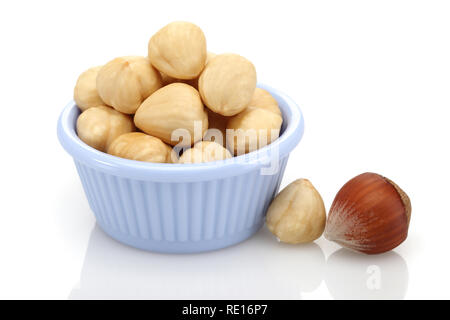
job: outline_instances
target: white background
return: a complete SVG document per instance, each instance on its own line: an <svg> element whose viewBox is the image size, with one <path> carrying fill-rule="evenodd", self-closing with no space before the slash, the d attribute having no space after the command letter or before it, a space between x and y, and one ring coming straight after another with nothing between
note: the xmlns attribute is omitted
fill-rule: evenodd
<svg viewBox="0 0 450 320"><path fill-rule="evenodd" d="M0 298L284 298L293 299L374 298L450 298L449 212L450 62L450 3L445 1L104 1L1 1L0 6L1 197L0 202ZM304 138L292 154L282 186L300 177L309 178L321 193L328 209L339 188L349 179L362 172L373 171L391 178L410 195L413 205L410 235L406 242L389 254L371 257L351 254L322 238L312 245L292 246L279 244L265 229L241 245L211 253L183 256L155 254L131 249L108 238L96 227L71 159L60 146L56 137L56 123L59 113L72 96L73 87L80 72L121 55L147 55L147 41L156 30L174 20L189 20L201 26L208 38L208 49L214 52L236 52L246 57L256 64L259 80L285 92L299 104L305 114L306 128ZM381 286L373 286L373 275L380 275Z"/></svg>

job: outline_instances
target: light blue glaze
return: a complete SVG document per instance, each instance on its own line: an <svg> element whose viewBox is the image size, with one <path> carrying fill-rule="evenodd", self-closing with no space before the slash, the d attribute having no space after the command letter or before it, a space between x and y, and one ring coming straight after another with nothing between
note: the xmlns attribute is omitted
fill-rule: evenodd
<svg viewBox="0 0 450 320"><path fill-rule="evenodd" d="M282 93L265 85L257 85L271 93L278 102L283 115L282 136L269 146L252 153L227 160L201 164L162 164L141 162L119 158L96 150L83 143L76 134L76 121L80 111L73 101L66 106L58 121L58 137L63 147L74 159L87 199L100 227L113 238L134 247L147 250L169 253L187 253L207 251L223 248L240 242L253 235L264 223L265 211L278 190L290 152L299 142L303 134L304 126L303 117L299 108L291 99ZM278 159L279 169L274 175L261 175L261 168L267 167L274 158Z"/></svg>

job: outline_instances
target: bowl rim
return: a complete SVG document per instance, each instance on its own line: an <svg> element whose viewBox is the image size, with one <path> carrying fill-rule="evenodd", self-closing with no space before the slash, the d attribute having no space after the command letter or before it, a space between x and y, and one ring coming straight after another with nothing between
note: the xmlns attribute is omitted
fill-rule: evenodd
<svg viewBox="0 0 450 320"><path fill-rule="evenodd" d="M288 117L287 125L284 131L277 140L262 148L250 153L229 159L212 162L196 164L182 164L152 163L126 159L110 155L92 148L80 140L76 132L76 120L80 111L73 100L68 103L61 113L58 120L57 131L58 139L63 147L77 162L81 162L88 166L113 175L141 180L146 180L172 182L179 182L209 180L239 175L269 165L275 156L280 160L286 157L300 141L304 132L304 120L303 115L299 107L290 97L278 90L264 84L258 83L257 87L264 89L271 93L278 102L283 114L283 121Z"/></svg>

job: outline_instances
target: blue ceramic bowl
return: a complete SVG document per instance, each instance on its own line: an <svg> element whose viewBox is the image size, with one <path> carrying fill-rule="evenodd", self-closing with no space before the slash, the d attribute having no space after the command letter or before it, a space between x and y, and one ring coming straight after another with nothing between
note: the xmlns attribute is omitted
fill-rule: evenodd
<svg viewBox="0 0 450 320"><path fill-rule="evenodd" d="M60 142L64 148L73 158L90 206L95 215L98 225L111 237L121 242L140 249L168 253L189 253L215 250L236 244L248 238L258 231L264 223L265 213L271 201L278 190L288 158L289 154L300 141L304 130L303 116L299 108L289 97L274 89L264 85L258 86L270 92L278 102L283 116L283 124L280 137L270 145L249 154L222 161L200 164L167 164L149 163L119 158L96 150L87 145L78 138L76 131L76 121L80 111L73 101L66 106L59 119L57 132Z"/></svg>

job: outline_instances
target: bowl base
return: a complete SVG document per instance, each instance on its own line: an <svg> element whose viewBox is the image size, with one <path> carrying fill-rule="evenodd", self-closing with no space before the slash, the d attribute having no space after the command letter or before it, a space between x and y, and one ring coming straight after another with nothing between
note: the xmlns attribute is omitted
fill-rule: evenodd
<svg viewBox="0 0 450 320"><path fill-rule="evenodd" d="M111 228L103 226L97 220L97 223L102 230L113 239L132 247L143 250L161 253L180 254L184 254L205 252L217 250L231 246L244 241L254 235L260 230L264 223L257 224L248 229L246 229L241 232L226 236L222 238L218 239L182 242L160 241L133 237Z"/></svg>

